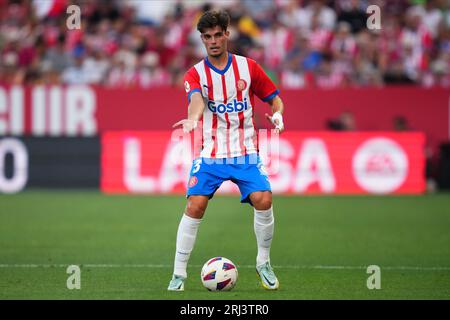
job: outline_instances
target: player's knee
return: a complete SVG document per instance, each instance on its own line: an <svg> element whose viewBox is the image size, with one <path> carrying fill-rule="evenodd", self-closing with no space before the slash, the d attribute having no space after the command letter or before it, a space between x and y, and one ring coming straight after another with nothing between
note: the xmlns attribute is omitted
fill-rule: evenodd
<svg viewBox="0 0 450 320"><path fill-rule="evenodd" d="M192 218L201 219L203 216L207 206L207 202L203 201L195 200L191 200L193 199L189 198L187 203L186 210L186 214Z"/></svg>
<svg viewBox="0 0 450 320"><path fill-rule="evenodd" d="M263 192L256 197L256 199L252 200L253 205L255 209L260 210L267 210L271 208L272 206L272 197L270 192Z"/></svg>
<svg viewBox="0 0 450 320"><path fill-rule="evenodd" d="M191 217L193 218L200 219L203 217L205 210L204 206L198 204L192 203L190 205L188 204L186 208L186 214Z"/></svg>
<svg viewBox="0 0 450 320"><path fill-rule="evenodd" d="M271 199L264 199L256 206L254 207L258 210L268 210L272 207L272 203Z"/></svg>

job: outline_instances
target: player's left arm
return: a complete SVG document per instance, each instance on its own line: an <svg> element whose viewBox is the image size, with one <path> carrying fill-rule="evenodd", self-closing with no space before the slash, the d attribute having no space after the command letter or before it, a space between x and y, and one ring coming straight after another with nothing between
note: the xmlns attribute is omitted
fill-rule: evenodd
<svg viewBox="0 0 450 320"><path fill-rule="evenodd" d="M268 76L259 64L257 64L253 59L248 59L249 66L251 71L252 81L251 88L254 93L263 101L267 103L271 106L272 110L272 115L265 114L266 118L274 125L277 132L279 133L284 130L284 124L282 115L284 111L284 105L282 100L279 96L279 91L273 82Z"/></svg>
<svg viewBox="0 0 450 320"><path fill-rule="evenodd" d="M284 109L284 105L282 99L278 96L280 95L277 95L272 99L266 102L271 106L272 110L272 116L266 113L265 115L266 119L272 123L275 127L277 133L281 133L284 129L283 115Z"/></svg>

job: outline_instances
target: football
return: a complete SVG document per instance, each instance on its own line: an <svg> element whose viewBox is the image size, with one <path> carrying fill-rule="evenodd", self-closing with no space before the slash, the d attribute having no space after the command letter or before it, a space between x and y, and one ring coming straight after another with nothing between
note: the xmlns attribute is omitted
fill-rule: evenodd
<svg viewBox="0 0 450 320"><path fill-rule="evenodd" d="M238 271L235 264L230 260L226 258L222 257L215 257L208 260L203 266L201 272L201 280L204 287L210 291L228 291L234 288L236 284L238 276Z"/></svg>

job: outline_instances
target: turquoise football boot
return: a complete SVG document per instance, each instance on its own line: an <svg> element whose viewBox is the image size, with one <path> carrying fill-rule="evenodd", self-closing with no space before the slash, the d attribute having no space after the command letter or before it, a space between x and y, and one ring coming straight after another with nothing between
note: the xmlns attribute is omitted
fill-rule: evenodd
<svg viewBox="0 0 450 320"><path fill-rule="evenodd" d="M277 290L279 287L279 282L270 264L270 262L268 262L256 267L256 269L257 273L261 280L263 287L268 290Z"/></svg>
<svg viewBox="0 0 450 320"><path fill-rule="evenodd" d="M168 289L170 291L184 291L184 282L186 278L181 276L177 275L174 274L169 284Z"/></svg>

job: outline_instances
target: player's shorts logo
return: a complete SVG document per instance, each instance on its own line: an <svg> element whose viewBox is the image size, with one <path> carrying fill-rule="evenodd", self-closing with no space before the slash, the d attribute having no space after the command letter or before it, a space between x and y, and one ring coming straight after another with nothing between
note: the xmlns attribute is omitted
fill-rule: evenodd
<svg viewBox="0 0 450 320"><path fill-rule="evenodd" d="M196 176L192 176L189 180L188 186L190 187L188 188L191 188L195 186L198 182L198 180Z"/></svg>
<svg viewBox="0 0 450 320"><path fill-rule="evenodd" d="M243 79L239 79L237 82L237 89L240 91L242 91L246 89L247 88L247 84L245 80Z"/></svg>
<svg viewBox="0 0 450 320"><path fill-rule="evenodd" d="M188 82L189 81L185 81L184 85L186 93L187 92L191 91L190 90L190 86Z"/></svg>

